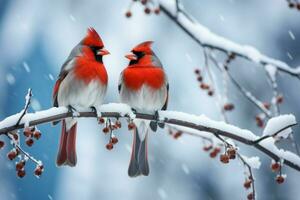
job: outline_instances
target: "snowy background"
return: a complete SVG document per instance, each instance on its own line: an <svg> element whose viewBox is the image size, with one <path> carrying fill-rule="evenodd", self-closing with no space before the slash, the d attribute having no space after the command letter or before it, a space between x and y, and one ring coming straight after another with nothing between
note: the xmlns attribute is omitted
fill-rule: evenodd
<svg viewBox="0 0 300 200"><path fill-rule="evenodd" d="M106 102L118 102L117 82L120 71L128 64L124 56L133 46L145 40L155 40L154 48L165 67L170 83L170 110L176 110L194 114L204 114L215 120L221 119L214 102L203 92L199 90L193 72L195 67L203 66L202 49L165 16L145 15L141 6L135 5L133 9L133 17L128 19L123 16L130 1L78 0L54 0L50 1L30 0L0 0L0 119L15 113L22 109L26 92L30 86L34 94L33 107L34 111L51 107L51 95L54 82L62 64L71 50L85 35L87 27L92 26L99 32L107 48L113 55L103 58L109 74L109 88ZM162 132L150 136L150 176L132 179L127 176L127 169L130 155L131 137L127 130L117 131L120 141L112 152L108 152L105 148L108 138L103 135L95 120L83 119L79 122L78 141L78 166L74 168L56 168L55 161L61 127L39 126L43 133L42 139L36 143L32 149L28 149L35 156L43 160L46 169L41 179L35 178L31 172L35 168L30 164L26 166L27 175L23 180L15 177L14 163L7 161L5 149L0 154L0 189L1 199L12 200L48 199L52 200L79 199L226 199L245 199L247 194L243 188L243 167L236 162L224 166L216 159L210 159L208 155L202 151L202 141L186 135L177 141ZM252 45L268 55L285 61L292 66L300 65L300 39L299 12L288 9L286 0L254 0L250 1L232 0L199 0L195 1L183 0L182 2L188 12L213 31L239 43ZM270 160L255 150L242 148L244 155L260 155L263 162L260 171L254 171L257 182L256 187L259 199L299 199L300 194L299 187L300 173L284 167L284 173L289 174L285 184L279 186L274 180L275 175L269 170ZM232 67L235 75L244 85L263 100L268 100L272 95L262 70L251 63L236 61ZM258 112L231 86L231 99L237 108L229 116L229 120L232 124L249 129L258 134L263 131L256 127L253 118ZM300 81L287 75L280 75L279 80L280 89L285 96L285 102L281 109L282 113L293 113L300 120L299 93ZM298 127L295 131L298 144L300 140Z"/></svg>

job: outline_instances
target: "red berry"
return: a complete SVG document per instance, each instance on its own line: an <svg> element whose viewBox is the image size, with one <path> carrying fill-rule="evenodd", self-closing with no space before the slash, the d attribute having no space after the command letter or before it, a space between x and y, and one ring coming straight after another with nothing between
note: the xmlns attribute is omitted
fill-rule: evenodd
<svg viewBox="0 0 300 200"><path fill-rule="evenodd" d="M99 124L103 124L105 122L104 118L100 117L98 120L98 122Z"/></svg>
<svg viewBox="0 0 300 200"><path fill-rule="evenodd" d="M208 93L209 96L213 96L214 92L211 90L209 90Z"/></svg>
<svg viewBox="0 0 300 200"><path fill-rule="evenodd" d="M264 102L263 105L268 111L270 108L270 103L266 102Z"/></svg>
<svg viewBox="0 0 300 200"><path fill-rule="evenodd" d="M196 79L200 82L204 81L203 80L203 77L201 76L200 76Z"/></svg>
<svg viewBox="0 0 300 200"><path fill-rule="evenodd" d="M200 84L200 88L204 90L208 90L210 88L208 84L202 83Z"/></svg>
<svg viewBox="0 0 300 200"><path fill-rule="evenodd" d="M19 134L13 133L10 134L13 136L14 140L18 140L19 136L17 135Z"/></svg>
<svg viewBox="0 0 300 200"><path fill-rule="evenodd" d="M146 14L150 14L151 13L151 9L147 7L144 9L144 11Z"/></svg>
<svg viewBox="0 0 300 200"><path fill-rule="evenodd" d="M250 193L247 195L247 199L249 200L253 200L254 198L253 193Z"/></svg>
<svg viewBox="0 0 300 200"><path fill-rule="evenodd" d="M215 147L214 150L217 154L218 153L222 150L218 147Z"/></svg>
<svg viewBox="0 0 300 200"><path fill-rule="evenodd" d="M264 125L264 123L262 119L258 116L256 116L256 122L257 126L262 128Z"/></svg>
<svg viewBox="0 0 300 200"><path fill-rule="evenodd" d="M115 123L115 125L119 128L121 128L121 123L118 119Z"/></svg>
<svg viewBox="0 0 300 200"><path fill-rule="evenodd" d="M107 150L112 150L113 148L113 142L112 144L111 142L107 144L106 147Z"/></svg>
<svg viewBox="0 0 300 200"><path fill-rule="evenodd" d="M17 152L15 150L11 150L7 155L7 157L11 160L15 159L17 155Z"/></svg>
<svg viewBox="0 0 300 200"><path fill-rule="evenodd" d="M228 103L224 105L224 110L227 111L232 111L234 109L234 105L232 103Z"/></svg>
<svg viewBox="0 0 300 200"><path fill-rule="evenodd" d="M19 178L23 178L26 174L26 173L24 169L19 170L17 171L17 175Z"/></svg>
<svg viewBox="0 0 300 200"><path fill-rule="evenodd" d="M41 175L43 171L43 167L39 166L37 166L34 171L34 174L37 176L41 176Z"/></svg>
<svg viewBox="0 0 300 200"><path fill-rule="evenodd" d="M280 175L276 177L276 181L278 184L282 184L285 180L283 176Z"/></svg>
<svg viewBox="0 0 300 200"><path fill-rule="evenodd" d="M281 104L283 101L283 96L282 95L278 95L276 99L277 104Z"/></svg>
<svg viewBox="0 0 300 200"><path fill-rule="evenodd" d="M180 131L178 131L173 135L174 139L178 139L182 134L182 132Z"/></svg>
<svg viewBox="0 0 300 200"><path fill-rule="evenodd" d="M230 148L227 150L227 154L228 154L230 159L235 159L236 157L236 152L235 148Z"/></svg>
<svg viewBox="0 0 300 200"><path fill-rule="evenodd" d="M141 2L144 6L145 5L147 4L147 0L141 0Z"/></svg>
<svg viewBox="0 0 300 200"><path fill-rule="evenodd" d="M213 150L210 154L211 159L212 158L215 158L216 157L218 153L214 151Z"/></svg>
<svg viewBox="0 0 300 200"><path fill-rule="evenodd" d="M207 146L204 146L203 149L204 151L208 151L212 149L214 147L211 145Z"/></svg>
<svg viewBox="0 0 300 200"><path fill-rule="evenodd" d="M34 130L33 137L38 140L39 140L41 136L41 132L37 130L35 132Z"/></svg>
<svg viewBox="0 0 300 200"><path fill-rule="evenodd" d="M160 8L159 7L155 9L154 12L154 13L158 15L159 13L160 15Z"/></svg>
<svg viewBox="0 0 300 200"><path fill-rule="evenodd" d="M118 143L118 138L116 137L112 137L111 139L111 143L114 144Z"/></svg>
<svg viewBox="0 0 300 200"><path fill-rule="evenodd" d="M109 132L109 128L108 127L104 127L102 131L103 131L103 133L107 134Z"/></svg>
<svg viewBox="0 0 300 200"><path fill-rule="evenodd" d="M220 156L220 161L225 164L229 163L229 156L227 154L223 154L221 155Z"/></svg>
<svg viewBox="0 0 300 200"><path fill-rule="evenodd" d="M28 138L27 140L26 138L26 144L30 147L34 144L34 140L32 138Z"/></svg>
<svg viewBox="0 0 300 200"><path fill-rule="evenodd" d="M125 14L126 17L129 18L133 15L132 14L131 11L127 11Z"/></svg>
<svg viewBox="0 0 300 200"><path fill-rule="evenodd" d="M33 132L32 127L28 127L24 128L23 132L24 136L29 137L31 136Z"/></svg>
<svg viewBox="0 0 300 200"><path fill-rule="evenodd" d="M128 130L131 130L135 128L135 124L132 122L131 121L128 125Z"/></svg>
<svg viewBox="0 0 300 200"><path fill-rule="evenodd" d="M275 172L279 171L281 167L281 166L277 161L276 163L272 163L271 166L272 171Z"/></svg>
<svg viewBox="0 0 300 200"><path fill-rule="evenodd" d="M16 165L16 171L22 170L24 167L26 162L23 160L19 161Z"/></svg>
<svg viewBox="0 0 300 200"><path fill-rule="evenodd" d="M252 181L250 180L246 180L244 183L244 187L247 189L249 189L251 187Z"/></svg>
<svg viewBox="0 0 300 200"><path fill-rule="evenodd" d="M194 73L195 71L195 74L199 75L200 74L200 70L199 69L195 69Z"/></svg>
<svg viewBox="0 0 300 200"><path fill-rule="evenodd" d="M1 149L5 146L5 142L0 140L0 149Z"/></svg>
<svg viewBox="0 0 300 200"><path fill-rule="evenodd" d="M297 4L297 9L300 10L300 3Z"/></svg>

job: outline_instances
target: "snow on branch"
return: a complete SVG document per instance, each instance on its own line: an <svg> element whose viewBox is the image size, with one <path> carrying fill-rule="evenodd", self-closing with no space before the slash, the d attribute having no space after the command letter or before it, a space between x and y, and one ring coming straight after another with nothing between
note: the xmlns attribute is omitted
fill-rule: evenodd
<svg viewBox="0 0 300 200"><path fill-rule="evenodd" d="M157 0L161 11L164 13L173 21L194 40L203 47L207 47L221 51L227 54L231 54L232 53L236 55L247 59L256 63L259 63L263 65L270 65L274 66L278 70L287 73L300 79L300 67L292 68L288 64L284 62L267 56L263 54L258 50L252 46L239 44L210 31L208 28L201 24L195 19L186 12L180 2L175 0Z"/></svg>
<svg viewBox="0 0 300 200"><path fill-rule="evenodd" d="M132 119L137 118L147 120L158 121L170 125L176 125L179 130L181 127L195 130L194 135L197 135L197 130L201 136L201 132L210 133L215 136L220 136L230 138L239 142L252 146L261 151L276 161L282 160L284 164L299 171L300 171L300 157L293 153L292 152L277 148L275 144L275 139L270 135L259 142L260 137L248 130L239 128L229 124L212 120L203 115L198 116L175 111L160 111L158 120L155 115L140 113L134 113L128 105L113 103L109 103L97 108L98 114L90 109L78 110L78 116L75 117L89 117L118 118L125 118ZM35 126L41 124L64 119L70 117L74 117L70 111L65 107L60 107L58 108L52 108L34 113L26 113L18 125L15 125L19 118L19 114L8 117L0 122L0 134L6 134L15 130L23 128L27 126ZM293 124L287 123L287 129Z"/></svg>

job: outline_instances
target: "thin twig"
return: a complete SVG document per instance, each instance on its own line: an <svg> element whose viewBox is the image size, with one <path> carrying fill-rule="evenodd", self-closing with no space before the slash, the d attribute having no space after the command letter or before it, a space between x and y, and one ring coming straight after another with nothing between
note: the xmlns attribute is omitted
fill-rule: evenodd
<svg viewBox="0 0 300 200"><path fill-rule="evenodd" d="M22 109L22 113L16 124L17 127L24 116L27 112L29 108L29 106L31 102L32 93L32 89L30 88L29 87L28 92L25 98L26 102L25 100L25 105L23 111Z"/></svg>

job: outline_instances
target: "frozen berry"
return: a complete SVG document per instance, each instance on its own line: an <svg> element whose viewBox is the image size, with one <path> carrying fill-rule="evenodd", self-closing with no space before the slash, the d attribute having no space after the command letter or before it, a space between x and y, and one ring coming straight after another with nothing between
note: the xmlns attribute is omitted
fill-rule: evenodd
<svg viewBox="0 0 300 200"><path fill-rule="evenodd" d="M26 138L26 144L30 147L34 144L34 140L32 138L28 138L27 140Z"/></svg>
<svg viewBox="0 0 300 200"><path fill-rule="evenodd" d="M216 151L212 151L210 154L211 159L212 158L215 158L216 157L218 153Z"/></svg>
<svg viewBox="0 0 300 200"><path fill-rule="evenodd" d="M281 104L283 101L283 96L282 95L278 95L276 99L277 104Z"/></svg>
<svg viewBox="0 0 300 200"><path fill-rule="evenodd" d="M200 76L196 79L200 82L204 81L203 80L203 77L201 76Z"/></svg>
<svg viewBox="0 0 300 200"><path fill-rule="evenodd" d="M26 160L23 160L19 161L16 165L16 171L22 170L24 167L26 162L24 161Z"/></svg>
<svg viewBox="0 0 300 200"><path fill-rule="evenodd" d="M145 5L147 4L147 0L141 0L141 2L144 6Z"/></svg>
<svg viewBox="0 0 300 200"><path fill-rule="evenodd" d="M235 148L230 148L227 150L227 154L228 154L230 159L235 159L236 157L236 152Z"/></svg>
<svg viewBox="0 0 300 200"><path fill-rule="evenodd" d="M195 74L199 74L198 75L200 74L200 70L199 69L195 69L194 73L195 71Z"/></svg>
<svg viewBox="0 0 300 200"><path fill-rule="evenodd" d="M253 200L254 198L254 197L253 193L249 193L247 196L247 199L249 200Z"/></svg>
<svg viewBox="0 0 300 200"><path fill-rule="evenodd" d="M98 123L101 124L105 123L105 122L104 118L100 117L98 120Z"/></svg>
<svg viewBox="0 0 300 200"><path fill-rule="evenodd" d="M284 181L285 180L283 176L280 175L276 177L276 181L278 184L282 184Z"/></svg>
<svg viewBox="0 0 300 200"><path fill-rule="evenodd" d="M300 3L297 4L297 9L300 10Z"/></svg>
<svg viewBox="0 0 300 200"><path fill-rule="evenodd" d="M0 149L1 149L5 146L5 142L0 140Z"/></svg>
<svg viewBox="0 0 300 200"><path fill-rule="evenodd" d="M41 176L43 171L43 167L39 166L37 166L34 171L34 174L37 176Z"/></svg>
<svg viewBox="0 0 300 200"><path fill-rule="evenodd" d="M208 90L210 87L208 84L202 83L200 84L200 88L204 90Z"/></svg>
<svg viewBox="0 0 300 200"><path fill-rule="evenodd" d="M17 152L15 150L11 150L7 155L7 157L11 160L15 159L17 155Z"/></svg>
<svg viewBox="0 0 300 200"><path fill-rule="evenodd" d="M103 133L107 134L109 132L109 128L108 127L104 127L102 131L103 131Z"/></svg>
<svg viewBox="0 0 300 200"><path fill-rule="evenodd" d="M234 105L232 103L228 103L224 105L224 110L226 111L230 111L234 109Z"/></svg>
<svg viewBox="0 0 300 200"><path fill-rule="evenodd" d="M111 139L111 143L114 144L118 143L118 138L116 137L112 137Z"/></svg>
<svg viewBox="0 0 300 200"><path fill-rule="evenodd" d="M113 148L113 143L108 143L106 146L107 151L108 150L112 150Z"/></svg>
<svg viewBox="0 0 300 200"><path fill-rule="evenodd" d="M19 178L23 178L26 174L26 173L24 169L19 170L17 171L17 175Z"/></svg>
<svg viewBox="0 0 300 200"><path fill-rule="evenodd" d="M252 181L250 180L246 180L244 183L244 187L247 189L249 189L251 186Z"/></svg>
<svg viewBox="0 0 300 200"><path fill-rule="evenodd" d="M150 14L151 13L151 9L147 7L144 9L144 11L146 14Z"/></svg>
<svg viewBox="0 0 300 200"><path fill-rule="evenodd" d="M174 137L173 135L174 139L178 139L182 134L182 132L181 131L177 131L174 135Z"/></svg>
<svg viewBox="0 0 300 200"><path fill-rule="evenodd" d="M279 171L281 167L279 163L277 161L276 163L272 163L271 166L272 171L275 172Z"/></svg>
<svg viewBox="0 0 300 200"><path fill-rule="evenodd" d="M296 7L295 6L295 4L293 3L289 3L289 7L292 8Z"/></svg>
<svg viewBox="0 0 300 200"><path fill-rule="evenodd" d="M229 156L227 154L223 154L221 155L220 156L220 161L225 164L229 163Z"/></svg>
<svg viewBox="0 0 300 200"><path fill-rule="evenodd" d="M127 11L125 14L126 17L129 18L132 16L132 12L131 11Z"/></svg>
<svg viewBox="0 0 300 200"><path fill-rule="evenodd" d="M122 126L120 121L118 119L115 123L115 125L119 128L123 127Z"/></svg>
<svg viewBox="0 0 300 200"><path fill-rule="evenodd" d="M41 136L41 132L37 130L35 132L34 130L33 137L38 140L39 140Z"/></svg>
<svg viewBox="0 0 300 200"><path fill-rule="evenodd" d="M19 134L13 133L10 134L13 136L14 140L18 140L19 136L17 135Z"/></svg>
<svg viewBox="0 0 300 200"><path fill-rule="evenodd" d="M264 102L263 105L268 111L270 108L270 103L266 102Z"/></svg>
<svg viewBox="0 0 300 200"><path fill-rule="evenodd" d="M29 137L32 135L33 131L31 127L28 127L24 128L23 132L24 136Z"/></svg>
<svg viewBox="0 0 300 200"><path fill-rule="evenodd" d="M131 121L128 125L128 130L131 130L135 128L135 124L132 122Z"/></svg>
<svg viewBox="0 0 300 200"><path fill-rule="evenodd" d="M264 125L264 123L262 119L258 116L256 116L256 122L257 126L262 128Z"/></svg>
<svg viewBox="0 0 300 200"><path fill-rule="evenodd" d="M211 90L209 90L208 93L209 96L213 96L214 92Z"/></svg>
<svg viewBox="0 0 300 200"><path fill-rule="evenodd" d="M159 13L160 15L160 8L156 8L154 11L154 13L158 15Z"/></svg>

